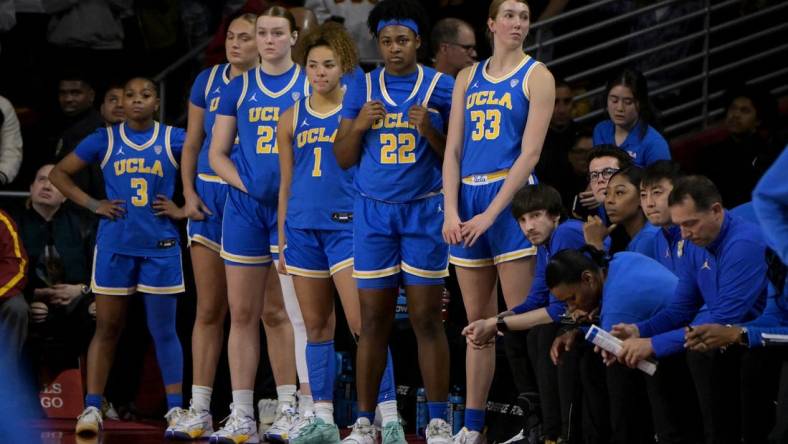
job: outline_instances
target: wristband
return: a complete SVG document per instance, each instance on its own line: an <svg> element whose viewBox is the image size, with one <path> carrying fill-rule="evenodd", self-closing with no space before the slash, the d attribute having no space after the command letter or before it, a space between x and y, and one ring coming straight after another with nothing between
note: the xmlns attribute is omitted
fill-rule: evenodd
<svg viewBox="0 0 788 444"><path fill-rule="evenodd" d="M505 321L505 317L501 316L497 317L496 327L499 332L509 332L509 328Z"/></svg>
<svg viewBox="0 0 788 444"><path fill-rule="evenodd" d="M96 212L100 205L100 202L95 199L91 198L90 197L86 204L86 208L88 208L91 212L96 213Z"/></svg>

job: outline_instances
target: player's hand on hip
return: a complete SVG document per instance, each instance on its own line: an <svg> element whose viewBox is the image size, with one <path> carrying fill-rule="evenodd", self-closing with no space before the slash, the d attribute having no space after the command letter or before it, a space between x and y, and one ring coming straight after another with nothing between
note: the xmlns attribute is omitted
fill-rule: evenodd
<svg viewBox="0 0 788 444"><path fill-rule="evenodd" d="M120 218L124 216L126 212L125 205L125 201L117 199L115 200L107 200L106 199L98 201L98 206L95 210L95 214L105 217L111 220L115 220L116 218Z"/></svg>
<svg viewBox="0 0 788 444"><path fill-rule="evenodd" d="M494 222L494 218L490 216L487 212L482 212L468 221L461 223L461 232L464 244L466 247L470 247L474 245L481 235L485 233Z"/></svg>
<svg viewBox="0 0 788 444"><path fill-rule="evenodd" d="M156 196L156 200L151 205L154 210L154 214L157 216L166 216L175 220L183 219L185 215L183 208L179 207L170 199L163 195L160 194Z"/></svg>

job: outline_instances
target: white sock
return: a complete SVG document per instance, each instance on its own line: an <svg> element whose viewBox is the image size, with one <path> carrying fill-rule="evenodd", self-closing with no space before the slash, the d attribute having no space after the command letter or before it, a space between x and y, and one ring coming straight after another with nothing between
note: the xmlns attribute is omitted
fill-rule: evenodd
<svg viewBox="0 0 788 444"><path fill-rule="evenodd" d="M396 400L392 400L388 401L385 401L378 404L381 414L382 419L380 423L384 426L389 423L393 421L398 421L399 417L398 418L397 404Z"/></svg>
<svg viewBox="0 0 788 444"><path fill-rule="evenodd" d="M281 385L276 387L277 394L277 398L279 403L279 408L282 409L292 407L295 403L296 385Z"/></svg>
<svg viewBox="0 0 788 444"><path fill-rule="evenodd" d="M253 394L253 390L232 390L233 407L234 413L245 417L254 418Z"/></svg>
<svg viewBox="0 0 788 444"><path fill-rule="evenodd" d="M321 402L323 401L315 403L314 402L315 414L318 418L322 419L324 423L329 424L334 424L334 411L332 402Z"/></svg>
<svg viewBox="0 0 788 444"><path fill-rule="evenodd" d="M195 411L200 412L210 411L210 407L212 394L212 388L204 386L192 385L192 407Z"/></svg>
<svg viewBox="0 0 788 444"><path fill-rule="evenodd" d="M298 413L302 416L312 414L314 414L315 410L315 406L312 395L306 395L298 394Z"/></svg>

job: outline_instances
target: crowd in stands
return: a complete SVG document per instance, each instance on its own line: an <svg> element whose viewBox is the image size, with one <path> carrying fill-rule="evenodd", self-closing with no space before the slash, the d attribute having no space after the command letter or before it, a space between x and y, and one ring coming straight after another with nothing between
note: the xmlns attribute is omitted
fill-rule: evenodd
<svg viewBox="0 0 788 444"><path fill-rule="evenodd" d="M671 80L642 73L689 50L684 44L614 72L599 98L605 114L593 125L577 122L587 105L572 98L586 86L573 84L528 56L505 71L489 62L507 51L493 45L505 5L535 24L579 5L569 1L469 0L299 1L88 1L0 1L0 39L47 28L33 43L65 69L32 74L37 81L56 83L56 92L28 101L13 87L26 73L3 74L0 93L25 102L19 111L0 95L0 191L30 191L25 200L0 197L0 362L32 376L44 384L64 369L88 366L87 399L77 432L99 432L104 418L118 418L111 401L129 411L122 370L111 366L118 341L142 342L121 334L125 324L147 325L166 387L167 438L209 437L216 443L259 433L252 401L274 396L271 419L262 420L265 402L258 405L261 436L292 442L335 442L331 439L298 441L299 436L333 424L332 389L320 385L326 373L337 373L334 351L357 351L358 414L348 444L373 444L376 409L384 443L399 443L400 420L416 423L398 402L394 376L402 373L396 336L387 342L401 285L410 302L410 319L430 415L421 432L434 444L498 442L547 443L788 443L788 219L788 129L775 97L754 85L733 84L724 95L723 138L695 149L688 162L678 163L648 92ZM356 176L341 179L361 193L312 231L356 230L329 241L275 214L299 198L298 175L342 175L349 166ZM188 80L187 130L158 122L159 91L153 81L123 73L154 74L184 48L209 39L204 72ZM252 135L242 122L256 81L281 86L287 93L277 104L268 148L293 165L269 171L238 159L246 138L255 139L257 155L265 151L263 124ZM359 238L381 236L374 225L406 218L378 205L433 205L440 218L418 219L414 232L428 233L411 246L402 235L402 259L390 266L370 254L358 255ZM127 270L179 269L183 251L183 275L142 272L138 283L117 278L110 286L95 280L127 265L115 256L96 261L113 241L135 243L132 223L110 233L109 220L156 217L156 236L167 235ZM362 181L365 150L389 125L406 137L388 163L411 164L402 148L413 129L413 150L436 164L401 176L381 174ZM115 176L159 167L162 195L131 196L131 209L117 199ZM493 127L515 125L516 155L501 167L469 171L463 155L489 166L466 142L491 150L510 135ZM512 385L504 398L525 410L514 431L484 418L496 382ZM464 428L452 430L445 420L449 383L465 395ZM294 245L298 242L336 243L318 274ZM113 139L141 151L152 143L165 164L148 157L118 166ZM248 213L267 224L265 254L242 238ZM643 29L698 8L693 1L625 25ZM211 411L227 412L215 399L228 400L232 385L231 420L213 434ZM503 119L492 107L507 85L520 90ZM27 69L43 71L37 61L24 60L17 42L0 47ZM253 345L272 381L263 379L240 343ZM151 66L129 71L127 55L149 53ZM391 191L404 182L425 192L403 200ZM258 27L271 32L271 52L254 45ZM443 287L452 289L448 319L439 319ZM330 78L335 69L338 88L322 91L312 76ZM420 102L407 109L393 101L418 93ZM416 65L419 73L402 71L407 88L389 70ZM243 296L259 290L266 303L243 303ZM648 48L644 38L627 43L630 54ZM325 125L326 135L299 133L308 125ZM542 55L545 63L571 48L558 46ZM618 2L609 12L629 12L638 2ZM447 262L431 270L428 260L443 253ZM262 26L260 21L289 25L289 32ZM299 153L315 149L308 171ZM389 116L393 112L415 123L398 125ZM339 245L356 250L356 257L341 257ZM370 251L391 247L383 242L364 244ZM548 25L542 39L565 31ZM471 96L481 81L489 96ZM277 192L259 184L263 171ZM317 139L337 156L318 153ZM515 28L521 54L526 35ZM128 294L123 303L96 303ZM340 346L339 329L352 339ZM316 359L332 362L313 370ZM476 106L469 118L454 118Z"/></svg>

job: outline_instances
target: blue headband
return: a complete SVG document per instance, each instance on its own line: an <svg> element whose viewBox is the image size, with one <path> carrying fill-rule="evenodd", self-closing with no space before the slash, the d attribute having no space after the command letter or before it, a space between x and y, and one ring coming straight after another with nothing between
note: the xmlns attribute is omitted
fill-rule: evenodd
<svg viewBox="0 0 788 444"><path fill-rule="evenodd" d="M392 19L390 20L382 20L378 23L376 32L380 33L383 28L389 26L403 26L413 31L417 35L419 35L419 29L417 24L414 20L410 19Z"/></svg>

